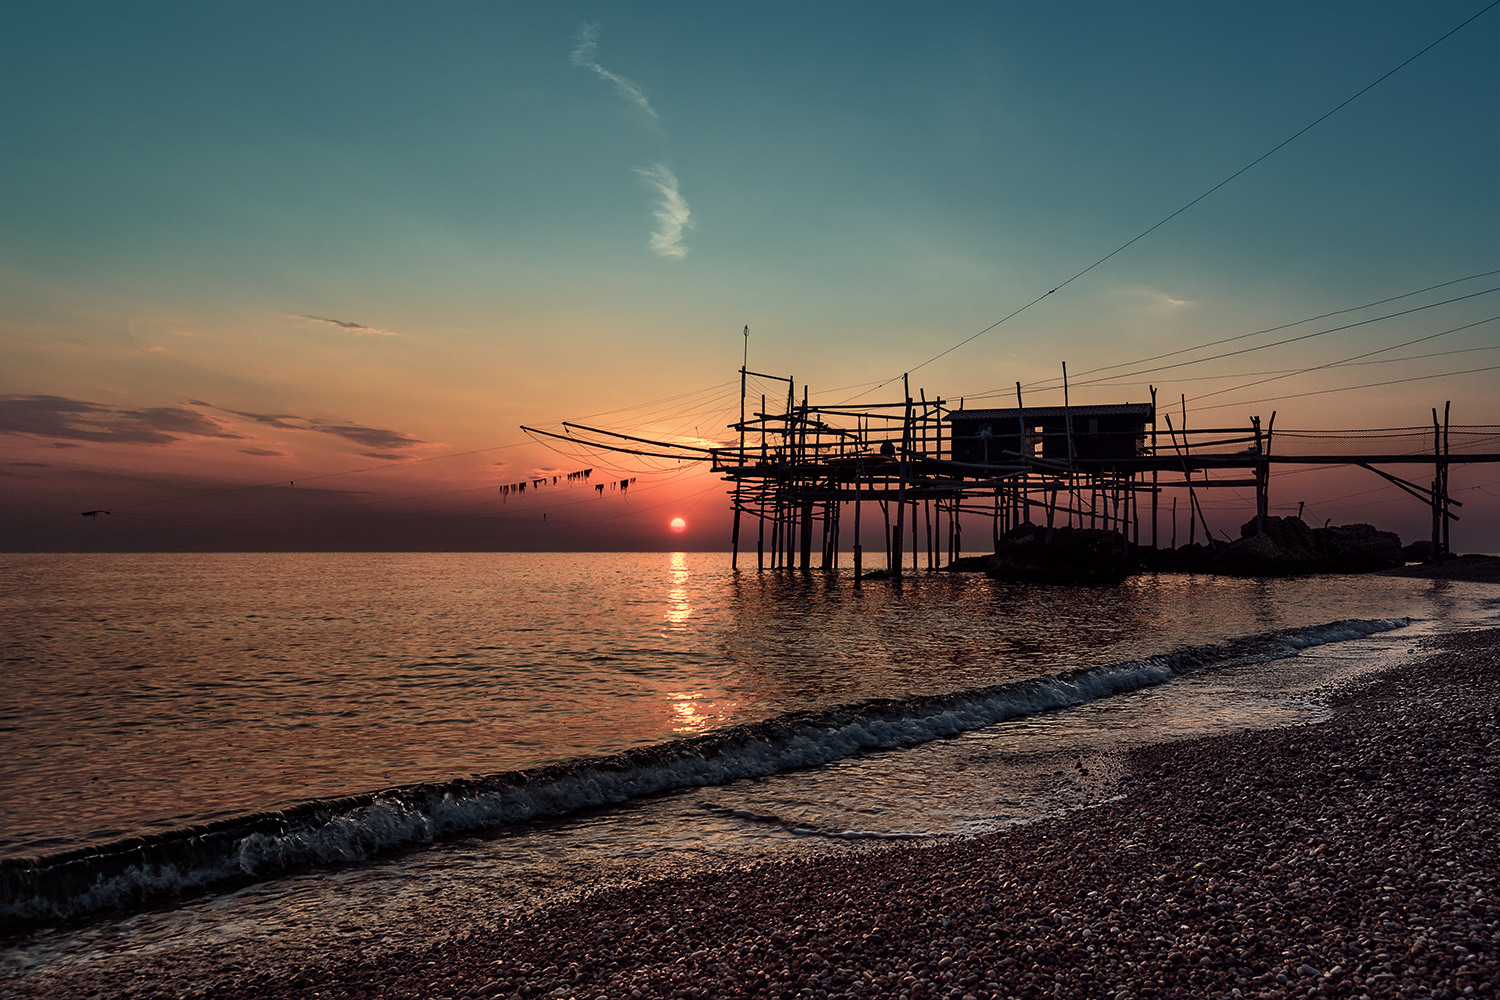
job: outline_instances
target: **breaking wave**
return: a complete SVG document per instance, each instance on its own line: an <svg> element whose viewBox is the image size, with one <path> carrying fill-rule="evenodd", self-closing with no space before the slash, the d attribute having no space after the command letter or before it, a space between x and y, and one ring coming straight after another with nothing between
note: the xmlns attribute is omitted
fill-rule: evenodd
<svg viewBox="0 0 1500 1000"><path fill-rule="evenodd" d="M818 711L802 712L628 751L481 777L397 787L371 793L311 801L292 807L37 858L0 860L0 929L13 930L212 889L224 889L308 869L349 863L467 833L571 813L681 788L710 786L790 769L821 765L863 752L904 747L1022 717L1145 688L1197 669L1288 657L1303 648L1362 637L1410 624L1408 619L1349 620L1261 634L1121 663L936 696L872 700Z"/></svg>

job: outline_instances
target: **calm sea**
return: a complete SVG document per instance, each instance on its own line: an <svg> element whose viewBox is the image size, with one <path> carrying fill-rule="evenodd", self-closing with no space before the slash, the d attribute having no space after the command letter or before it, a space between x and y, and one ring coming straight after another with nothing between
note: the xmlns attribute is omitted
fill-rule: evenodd
<svg viewBox="0 0 1500 1000"><path fill-rule="evenodd" d="M241 927L267 949L316 932L283 926L287 912L333 907L319 934L384 941L403 920L437 934L458 906L469 920L554 893L694 863L981 831L1108 795L1113 753L1126 742L1309 719L1319 711L1318 688L1403 654L1418 631L1495 623L1495 587L1374 577L1320 577L1275 581L1156 575L1105 588L1010 586L978 576L922 573L856 587L848 574L731 571L727 554L316 554L0 555L0 798L0 919L26 940L6 954L12 968L191 938L198 921Z"/></svg>

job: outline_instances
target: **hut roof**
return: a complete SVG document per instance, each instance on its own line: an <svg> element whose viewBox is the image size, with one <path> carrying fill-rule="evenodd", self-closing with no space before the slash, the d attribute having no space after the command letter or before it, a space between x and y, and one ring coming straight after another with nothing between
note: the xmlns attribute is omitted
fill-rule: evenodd
<svg viewBox="0 0 1500 1000"><path fill-rule="evenodd" d="M999 420L1023 418L1044 418L1063 417L1070 414L1074 417L1094 417L1113 416L1136 417L1144 422L1153 419L1153 406L1149 403L1127 403L1123 404L1083 405L1064 407L1036 407L997 409L968 409L951 411L948 415L948 420Z"/></svg>

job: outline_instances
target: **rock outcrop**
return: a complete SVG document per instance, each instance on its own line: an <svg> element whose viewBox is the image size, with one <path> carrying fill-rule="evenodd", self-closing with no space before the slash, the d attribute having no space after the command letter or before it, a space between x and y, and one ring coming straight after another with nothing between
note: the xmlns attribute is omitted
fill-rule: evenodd
<svg viewBox="0 0 1500 1000"><path fill-rule="evenodd" d="M983 559L983 571L990 577L1009 581L1060 584L1115 584L1135 572L1203 573L1236 576L1294 576L1318 573L1364 573L1403 567L1418 547L1403 548L1398 535L1364 524L1311 528L1298 517L1266 517L1259 531L1254 519L1243 524L1237 541L1196 544L1173 549L1136 549L1119 533L1090 529L1059 527L1049 532L1045 526L1023 523L1000 538L995 555L956 560L951 571L973 571L975 559Z"/></svg>
<svg viewBox="0 0 1500 1000"><path fill-rule="evenodd" d="M1418 539L1404 546L1402 551L1405 561L1409 563L1425 563L1431 561L1433 548L1430 539Z"/></svg>
<svg viewBox="0 0 1500 1000"><path fill-rule="evenodd" d="M1403 566L1405 559L1400 540L1396 533L1381 531L1368 524L1343 525L1312 529L1297 517L1267 517L1259 534L1254 518L1241 527L1241 538L1222 549L1205 567L1203 571L1238 576L1283 576L1316 573L1361 573Z"/></svg>
<svg viewBox="0 0 1500 1000"><path fill-rule="evenodd" d="M1278 576L1296 575L1320 571L1320 558L1316 540L1311 529L1298 518L1266 517L1261 531L1257 534L1254 518L1241 527L1240 538L1223 548L1210 563L1206 570L1228 575L1251 576L1269 575Z"/></svg>
<svg viewBox="0 0 1500 1000"><path fill-rule="evenodd" d="M1135 565L1128 541L1118 533L1100 530L1062 527L1049 530L1045 526L1022 524L1000 537L996 552L987 563L986 572L989 577L1008 581L1070 585L1119 583L1134 571Z"/></svg>
<svg viewBox="0 0 1500 1000"><path fill-rule="evenodd" d="M1314 534L1323 562L1323 571L1341 573L1362 573L1404 566L1405 558L1400 538L1393 532L1381 531L1368 524L1355 524L1315 529Z"/></svg>

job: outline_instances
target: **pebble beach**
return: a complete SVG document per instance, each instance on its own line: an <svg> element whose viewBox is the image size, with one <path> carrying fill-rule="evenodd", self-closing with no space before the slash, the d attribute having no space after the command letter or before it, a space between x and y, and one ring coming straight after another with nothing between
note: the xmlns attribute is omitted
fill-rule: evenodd
<svg viewBox="0 0 1500 1000"><path fill-rule="evenodd" d="M198 955L189 966L143 960L102 970L58 969L5 983L19 997L436 998L889 998L972 1000L1047 997L1168 998L1289 997L1414 998L1496 997L1500 974L1500 854L1494 812L1500 793L1500 630L1422 639L1419 661L1330 694L1328 716L1316 723L1142 747L1110 761L1080 759L1073 766L1116 774L1112 797L1100 804L985 836L679 876L566 900L493 927L469 928L456 913L450 939L421 949L308 956L298 967L261 967L244 954Z"/></svg>

